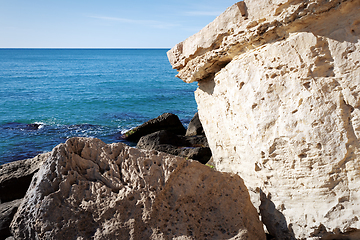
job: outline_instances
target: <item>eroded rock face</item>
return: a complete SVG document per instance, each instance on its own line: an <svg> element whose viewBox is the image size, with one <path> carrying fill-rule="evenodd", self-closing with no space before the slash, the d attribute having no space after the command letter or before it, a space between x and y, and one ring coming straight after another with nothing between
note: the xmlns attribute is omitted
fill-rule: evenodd
<svg viewBox="0 0 360 240"><path fill-rule="evenodd" d="M97 139L75 138L57 146L35 176L28 191L11 224L12 233L16 239L236 239L266 239L255 208L251 204L247 189L239 176L217 172L195 161L188 161L182 158L155 151L148 151L132 148L120 143L108 145Z"/></svg>
<svg viewBox="0 0 360 240"><path fill-rule="evenodd" d="M242 177L250 190L253 203L261 209L262 217L266 222L270 234L281 239L279 233L289 237L334 239L338 238L359 239L360 221L360 147L359 143L360 131L360 2L354 0L262 1L246 0L241 5L235 4L202 31L174 47L168 54L170 61L179 71L179 77L188 82L199 81L199 87L196 93L200 119L203 125L218 170L236 173ZM212 37L205 41L201 36L205 33ZM221 21L228 18L228 24Z"/></svg>

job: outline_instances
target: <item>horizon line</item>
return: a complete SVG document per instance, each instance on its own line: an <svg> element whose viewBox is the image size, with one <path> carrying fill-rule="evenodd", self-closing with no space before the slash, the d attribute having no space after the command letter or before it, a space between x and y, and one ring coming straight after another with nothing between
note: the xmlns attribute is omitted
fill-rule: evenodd
<svg viewBox="0 0 360 240"><path fill-rule="evenodd" d="M92 50L118 50L133 50L140 49L138 50L145 49L143 50L150 49L148 50L152 49L156 50L157 49L172 49L168 47L113 47L115 48L111 47L0 47L0 49L60 49L69 50L74 49L78 50L82 49L87 50L85 49Z"/></svg>

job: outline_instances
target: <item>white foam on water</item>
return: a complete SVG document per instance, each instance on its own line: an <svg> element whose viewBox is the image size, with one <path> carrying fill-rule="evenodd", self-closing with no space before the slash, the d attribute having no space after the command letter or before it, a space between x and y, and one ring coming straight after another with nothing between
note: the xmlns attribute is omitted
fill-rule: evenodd
<svg viewBox="0 0 360 240"><path fill-rule="evenodd" d="M38 124L39 125L38 129L41 129L45 127L43 126L47 125L43 122L34 122L34 124Z"/></svg>

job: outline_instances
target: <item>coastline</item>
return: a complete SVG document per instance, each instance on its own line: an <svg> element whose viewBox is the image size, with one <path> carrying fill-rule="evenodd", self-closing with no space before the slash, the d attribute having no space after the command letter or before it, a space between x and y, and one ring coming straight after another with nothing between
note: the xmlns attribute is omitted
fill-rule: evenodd
<svg viewBox="0 0 360 240"><path fill-rule="evenodd" d="M0 141L0 163L32 157L45 151L50 151L53 147L71 137L77 136L88 137L97 137L108 143L117 142L117 133L134 127L165 112L175 112L184 122L189 121L196 111L196 105L193 95L195 85L189 86L178 81L174 76L176 71L171 68L166 56L167 49L119 49L111 50L71 49L67 50L59 49L33 49L29 51L7 49L8 54L0 54L0 66L2 70L0 76L3 80L3 84L0 90L0 138L4 140ZM27 124L42 124L42 129L29 129Z"/></svg>

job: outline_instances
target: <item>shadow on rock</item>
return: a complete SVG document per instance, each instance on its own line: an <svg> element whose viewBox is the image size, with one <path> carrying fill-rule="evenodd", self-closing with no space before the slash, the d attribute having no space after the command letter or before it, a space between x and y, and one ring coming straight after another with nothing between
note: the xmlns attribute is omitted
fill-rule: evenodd
<svg viewBox="0 0 360 240"><path fill-rule="evenodd" d="M271 201L271 197L266 195L263 191L260 190L260 196L261 204L259 208L260 208L260 213L262 221L265 225L270 235L269 239L273 239L271 237L274 239L291 240L296 240L296 239L290 225L288 226L284 215L279 211L275 208L275 204Z"/></svg>

